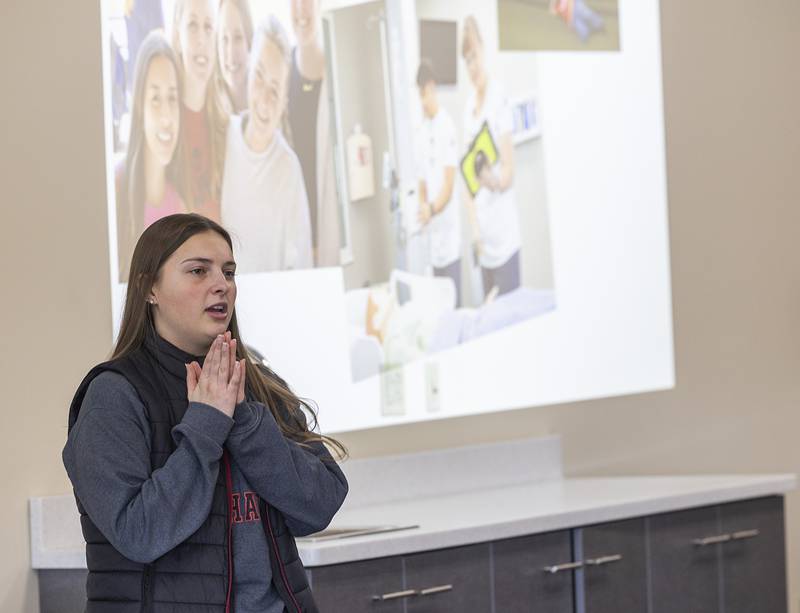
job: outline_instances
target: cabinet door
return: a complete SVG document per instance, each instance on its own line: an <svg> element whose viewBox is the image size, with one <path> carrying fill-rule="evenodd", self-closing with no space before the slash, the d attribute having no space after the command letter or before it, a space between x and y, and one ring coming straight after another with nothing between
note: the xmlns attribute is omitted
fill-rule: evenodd
<svg viewBox="0 0 800 613"><path fill-rule="evenodd" d="M471 546L440 550L404 556L406 582L404 588L416 590L418 595L405 599L407 613L450 613L454 612L491 613L490 544L471 545Z"/></svg>
<svg viewBox="0 0 800 613"><path fill-rule="evenodd" d="M497 541L492 545L495 609L499 613L571 613L573 609L573 570L550 572L543 570L572 562L572 552L570 532L565 530L556 532Z"/></svg>
<svg viewBox="0 0 800 613"><path fill-rule="evenodd" d="M39 584L40 613L82 613L86 608L87 603L86 594L87 570L67 569L42 569L37 571Z"/></svg>
<svg viewBox="0 0 800 613"><path fill-rule="evenodd" d="M390 557L308 569L308 572L315 600L321 613L403 613L403 599L399 593L403 591L402 578L402 559L398 557Z"/></svg>
<svg viewBox="0 0 800 613"><path fill-rule="evenodd" d="M786 577L783 502L783 497L770 497L722 505L719 507L722 532L731 535L731 540L722 545L724 598L725 613L787 613Z"/></svg>
<svg viewBox="0 0 800 613"><path fill-rule="evenodd" d="M586 613L617 613L621 611L628 613L647 613L647 567L644 517L635 519L592 526L575 531L581 534L582 551L580 556L584 563L582 574L583 591Z"/></svg>
<svg viewBox="0 0 800 613"><path fill-rule="evenodd" d="M716 507L705 507L691 510L656 515L647 519L649 538L649 558L651 573L651 593L652 613L720 613L719 566L719 544L710 543L704 546L695 544L695 539L712 538L720 535Z"/></svg>

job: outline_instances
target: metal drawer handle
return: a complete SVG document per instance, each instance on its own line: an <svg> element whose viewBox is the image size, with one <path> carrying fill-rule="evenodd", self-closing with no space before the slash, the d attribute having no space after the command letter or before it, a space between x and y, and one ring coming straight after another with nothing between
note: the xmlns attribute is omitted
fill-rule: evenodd
<svg viewBox="0 0 800 613"><path fill-rule="evenodd" d="M438 593L450 591L454 588L452 584L447 584L445 585L438 586L422 589L417 593L421 596L425 596Z"/></svg>
<svg viewBox="0 0 800 613"><path fill-rule="evenodd" d="M543 567L543 571L553 574L564 571L572 570L582 568L584 564L581 560L577 562L567 563Z"/></svg>
<svg viewBox="0 0 800 613"><path fill-rule="evenodd" d="M621 561L624 557L618 553L613 555L602 556L597 558L584 560L587 566L598 566L610 563Z"/></svg>
<svg viewBox="0 0 800 613"><path fill-rule="evenodd" d="M417 591L412 589L407 590L389 593L381 595L373 595L372 598L373 601L385 601L408 597L417 595Z"/></svg>
<svg viewBox="0 0 800 613"><path fill-rule="evenodd" d="M739 540L757 537L760 535L760 531L757 529L753 529L749 530L746 530L734 532L732 535L732 540Z"/></svg>
<svg viewBox="0 0 800 613"><path fill-rule="evenodd" d="M732 537L731 534L722 534L719 535L701 538L693 540L693 544L697 546L704 546L721 543L725 543L731 540Z"/></svg>

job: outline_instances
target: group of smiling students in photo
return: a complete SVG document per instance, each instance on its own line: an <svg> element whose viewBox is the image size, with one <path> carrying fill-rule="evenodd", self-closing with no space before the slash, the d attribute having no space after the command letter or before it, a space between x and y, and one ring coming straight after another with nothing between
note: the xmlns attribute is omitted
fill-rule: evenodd
<svg viewBox="0 0 800 613"><path fill-rule="evenodd" d="M117 223L120 282L126 282L133 247L144 229L158 219L174 213L195 212L225 225L237 243L238 272L256 272L338 265L340 247L338 214L325 82L325 55L319 39L320 15L319 0L291 0L291 26L298 44L291 48L285 27L272 15L254 26L246 0L176 0L169 34L157 28L146 35L136 51L133 73L130 131L125 157L116 168Z"/></svg>

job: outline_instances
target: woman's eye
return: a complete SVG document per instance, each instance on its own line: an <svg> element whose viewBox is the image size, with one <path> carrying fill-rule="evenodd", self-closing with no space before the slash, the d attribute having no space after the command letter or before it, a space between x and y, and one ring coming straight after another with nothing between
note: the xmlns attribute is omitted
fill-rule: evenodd
<svg viewBox="0 0 800 613"><path fill-rule="evenodd" d="M193 20L189 22L188 27L190 31L191 32L195 33L198 27L198 23Z"/></svg>
<svg viewBox="0 0 800 613"><path fill-rule="evenodd" d="M232 270L228 270L230 271L225 271L225 275L229 278L234 278L236 273Z"/></svg>
<svg viewBox="0 0 800 613"><path fill-rule="evenodd" d="M196 268L189 271L191 274L200 273L204 272L204 269L200 268Z"/></svg>

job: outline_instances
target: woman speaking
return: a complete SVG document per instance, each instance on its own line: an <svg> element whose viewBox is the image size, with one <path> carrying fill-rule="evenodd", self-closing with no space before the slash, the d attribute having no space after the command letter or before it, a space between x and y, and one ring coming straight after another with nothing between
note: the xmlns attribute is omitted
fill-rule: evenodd
<svg viewBox="0 0 800 613"><path fill-rule="evenodd" d="M293 538L324 529L344 501L348 487L345 477L326 448L326 443L342 458L346 452L339 442L315 433L316 415L273 371L249 359L238 330L235 311L236 291L235 266L230 236L219 224L196 214L175 214L158 220L143 232L133 252L122 324L111 359L92 368L79 386L69 411L69 437L62 456L78 502L87 555L87 612L179 612L296 613L317 611Z"/></svg>

